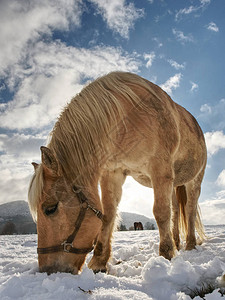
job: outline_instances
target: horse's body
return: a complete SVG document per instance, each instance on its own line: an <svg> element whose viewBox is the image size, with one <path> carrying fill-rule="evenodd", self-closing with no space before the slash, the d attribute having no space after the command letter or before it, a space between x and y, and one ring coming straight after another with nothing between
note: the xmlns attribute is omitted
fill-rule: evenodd
<svg viewBox="0 0 225 300"><path fill-rule="evenodd" d="M54 128L48 148L42 147L42 164L35 165L35 174L32 180L29 191L29 202L32 214L37 215L38 247L48 247L62 243L74 229L74 223L79 213L79 202L72 190L73 185L79 186L83 192L95 208L103 212L104 218L102 223L89 209L83 220L73 244L75 248L90 247L95 243L94 255L88 266L95 271L105 271L111 252L111 238L116 217L116 211L121 197L122 187L127 175L131 176L141 184L154 189L154 206L153 211L159 228L160 238L159 254L170 260L174 255L175 248L179 249L180 245L179 231L183 230L186 241L186 249L192 249L196 246L195 226L201 238L203 237L203 229L199 215L197 202L199 196L207 158L203 133L194 117L182 107L174 102L161 88L138 76L130 73L114 72L95 81L86 87L74 98L61 115ZM73 254L60 251L55 253L39 254L39 265L41 270L50 272L61 271L78 272L83 264L86 254ZM98 182L101 186L101 201L98 193Z"/></svg>

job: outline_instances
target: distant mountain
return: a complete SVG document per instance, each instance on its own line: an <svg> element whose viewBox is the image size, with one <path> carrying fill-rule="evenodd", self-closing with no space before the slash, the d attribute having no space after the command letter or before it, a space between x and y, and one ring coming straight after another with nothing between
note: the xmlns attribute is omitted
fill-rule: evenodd
<svg viewBox="0 0 225 300"><path fill-rule="evenodd" d="M0 205L0 218L12 217L18 215L25 216L29 216L30 214L30 213L27 201L19 200L18 201L10 202Z"/></svg>
<svg viewBox="0 0 225 300"><path fill-rule="evenodd" d="M127 229L128 229L133 226L134 226L134 222L142 222L142 223L144 227L146 223L149 222L155 226L156 229L157 227L157 225L155 219L146 217L146 216L134 213L125 212L121 212L120 215L121 220L120 223L121 224L125 225Z"/></svg>
<svg viewBox="0 0 225 300"><path fill-rule="evenodd" d="M34 223L29 210L28 203L25 201L20 200L22 201L18 201L10 202L0 205L0 234L27 234L36 233L36 224Z"/></svg>
<svg viewBox="0 0 225 300"><path fill-rule="evenodd" d="M11 230L15 233L20 234L25 234L36 233L36 225L33 221L30 212L28 204L26 201L13 201L15 202L10 202L0 205L0 234L2 233L7 234L7 230ZM126 225L127 230L134 225L134 222L142 222L143 226L145 226L147 222L153 223L156 229L157 227L155 220L139 214L126 212L120 212L120 224Z"/></svg>

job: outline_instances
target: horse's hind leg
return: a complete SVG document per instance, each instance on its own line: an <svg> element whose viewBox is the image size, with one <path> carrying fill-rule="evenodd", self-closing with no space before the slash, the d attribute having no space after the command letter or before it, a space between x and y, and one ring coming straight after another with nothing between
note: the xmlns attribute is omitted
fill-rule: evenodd
<svg viewBox="0 0 225 300"><path fill-rule="evenodd" d="M186 250L191 250L195 248L196 244L195 227L197 212L197 204L201 189L201 184L202 178L200 174L198 177L191 181L186 184L185 183L186 188L187 198L186 210L187 226L186 246Z"/></svg>
<svg viewBox="0 0 225 300"><path fill-rule="evenodd" d="M173 233L173 237L177 250L180 250L180 245L179 228L179 206L178 201L176 197L175 190L173 191L172 202L172 223L173 229L172 227Z"/></svg>
<svg viewBox="0 0 225 300"><path fill-rule="evenodd" d="M154 203L153 212L157 222L159 230L160 237L159 254L163 256L168 259L171 259L174 255L174 242L172 237L171 228L171 213L172 205L173 183L173 175L172 166L168 165L161 166L157 165L154 166L154 161L151 165L151 178L153 186L154 192Z"/></svg>
<svg viewBox="0 0 225 300"><path fill-rule="evenodd" d="M95 272L106 272L107 270L106 265L110 257L111 251L111 241L112 233L114 229L117 209L117 207L120 201L122 193L122 186L124 182L126 177L121 170L117 170L111 172L107 171L103 174L100 182L101 188L102 198L102 202L104 213L104 219L101 231L98 237L93 256L88 266Z"/></svg>

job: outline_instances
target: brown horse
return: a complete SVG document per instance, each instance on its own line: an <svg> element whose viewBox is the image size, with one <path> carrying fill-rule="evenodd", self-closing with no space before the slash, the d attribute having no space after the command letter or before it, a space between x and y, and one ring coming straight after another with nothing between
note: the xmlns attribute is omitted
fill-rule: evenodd
<svg viewBox="0 0 225 300"><path fill-rule="evenodd" d="M59 118L51 134L51 138L47 147L41 147L42 164L33 163L35 170L29 189L29 204L33 217L37 220L38 242L38 255L40 271L55 272L59 271L77 274L84 262L87 254L94 246L94 254L88 266L95 272L107 270L107 265L111 252L111 238L115 225L117 207L120 201L124 181L129 174L141 184L154 189L154 205L153 212L158 225L160 237L159 254L168 259L173 257L176 249L180 249L180 235L186 239L186 249L193 249L196 244L195 227L201 239L204 239L204 231L199 214L198 201L207 158L204 136L195 118L181 106L173 102L169 96L158 86L134 74L119 72L113 72L94 81L73 98ZM101 188L101 201L98 191L98 182Z"/></svg>

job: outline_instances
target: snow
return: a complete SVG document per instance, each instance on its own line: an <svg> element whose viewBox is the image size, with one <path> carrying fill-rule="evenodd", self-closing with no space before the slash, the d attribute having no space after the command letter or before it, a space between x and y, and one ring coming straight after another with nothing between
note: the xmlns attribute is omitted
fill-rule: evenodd
<svg viewBox="0 0 225 300"><path fill-rule="evenodd" d="M38 267L36 250L37 244L37 235L0 236L0 300L23 299L64 299L78 299L99 300L104 299L119 300L132 299L143 300L147 299L154 300L190 300L194 292L210 285L214 287L214 291L203 298L207 300L216 300L221 299L220 289L222 290L221 286L225 286L224 274L225 268L225 226L206 226L206 232L209 239L192 251L181 250L177 253L176 257L169 261L158 255L159 236L158 231L137 231L115 232L113 246L113 255L109 265L109 274L100 273L95 274L87 268L87 263L91 258L90 254L81 274L75 275L64 273L56 273L49 276L45 273L38 273ZM201 300L200 296L196 296L195 300Z"/></svg>

